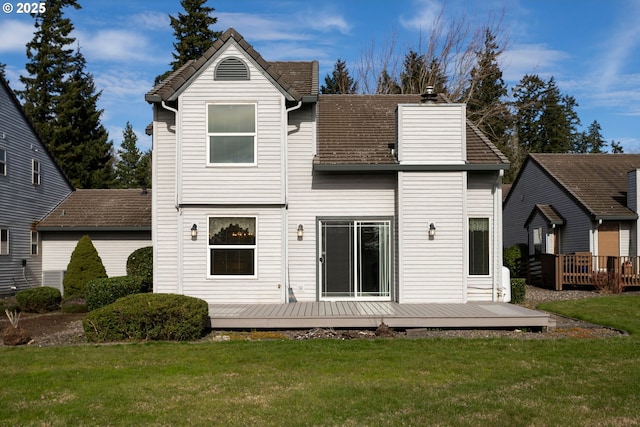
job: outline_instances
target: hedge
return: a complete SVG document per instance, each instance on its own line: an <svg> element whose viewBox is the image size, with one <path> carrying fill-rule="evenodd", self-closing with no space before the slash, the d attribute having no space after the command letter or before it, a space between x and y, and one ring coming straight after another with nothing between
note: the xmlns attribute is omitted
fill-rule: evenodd
<svg viewBox="0 0 640 427"><path fill-rule="evenodd" d="M19 310L24 312L39 313L44 313L60 310L61 294L58 289L51 287L36 287L19 291L16 295L16 299Z"/></svg>
<svg viewBox="0 0 640 427"><path fill-rule="evenodd" d="M115 302L119 298L129 295L147 292L148 288L144 278L135 276L120 276L116 277L90 280L87 284L86 297L87 310L92 311Z"/></svg>
<svg viewBox="0 0 640 427"><path fill-rule="evenodd" d="M82 322L87 340L93 342L155 340L185 341L198 339L202 337L208 324L208 302L199 299L182 295L145 293L132 295L121 298L114 303L90 312Z"/></svg>
<svg viewBox="0 0 640 427"><path fill-rule="evenodd" d="M522 278L512 278L511 281L511 303L516 304L522 304L525 300L525 290L526 280Z"/></svg>
<svg viewBox="0 0 640 427"><path fill-rule="evenodd" d="M126 267L127 276L137 276L143 278L148 289L148 291L151 291L153 286L153 246L148 246L136 250L128 256Z"/></svg>

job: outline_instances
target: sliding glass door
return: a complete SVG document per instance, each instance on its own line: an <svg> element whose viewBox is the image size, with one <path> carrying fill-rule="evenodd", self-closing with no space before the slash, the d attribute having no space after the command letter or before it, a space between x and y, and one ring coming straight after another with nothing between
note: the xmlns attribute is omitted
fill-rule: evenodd
<svg viewBox="0 0 640 427"><path fill-rule="evenodd" d="M357 299L390 300L391 269L390 220L320 220L320 269L321 299Z"/></svg>

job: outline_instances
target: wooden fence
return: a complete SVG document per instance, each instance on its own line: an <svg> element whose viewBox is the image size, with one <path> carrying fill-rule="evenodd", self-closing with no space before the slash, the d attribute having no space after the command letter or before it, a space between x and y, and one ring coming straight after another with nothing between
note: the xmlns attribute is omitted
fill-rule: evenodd
<svg viewBox="0 0 640 427"><path fill-rule="evenodd" d="M640 286L640 257L594 256L589 252L566 255L542 254L530 257L528 265L528 282L534 285L557 290L562 290L564 285L589 285L599 287L606 286L617 286L621 288L632 286Z"/></svg>

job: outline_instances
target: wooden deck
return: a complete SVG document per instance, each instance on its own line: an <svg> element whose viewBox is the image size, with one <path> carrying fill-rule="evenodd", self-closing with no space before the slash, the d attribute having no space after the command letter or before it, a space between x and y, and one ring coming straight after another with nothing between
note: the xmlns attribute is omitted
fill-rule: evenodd
<svg viewBox="0 0 640 427"><path fill-rule="evenodd" d="M300 302L285 304L225 305L209 304L209 313L212 328L219 329L299 329L320 327L325 328L375 328L383 322L390 327L399 328L491 328L555 327L555 323L547 314L506 303L478 302L463 304L400 304L392 302L357 302Z"/></svg>

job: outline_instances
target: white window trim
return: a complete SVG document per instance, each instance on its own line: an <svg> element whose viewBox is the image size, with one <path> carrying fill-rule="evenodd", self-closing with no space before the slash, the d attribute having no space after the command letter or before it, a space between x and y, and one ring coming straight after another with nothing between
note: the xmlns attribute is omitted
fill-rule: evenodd
<svg viewBox="0 0 640 427"><path fill-rule="evenodd" d="M30 252L32 256L36 256L39 255L39 233L36 231L31 231L30 236ZM35 249L35 254L34 251L34 247Z"/></svg>
<svg viewBox="0 0 640 427"><path fill-rule="evenodd" d="M0 148L0 165L3 165L3 167L0 171L0 176L6 176L7 174L7 163L6 159L7 155L7 150L3 148Z"/></svg>
<svg viewBox="0 0 640 427"><path fill-rule="evenodd" d="M486 219L488 222L488 240L489 244L488 251L488 274L472 274L471 271L470 258L467 261L467 278L484 278L492 276L492 251L493 245L492 222L491 217L487 216L469 216L467 219L467 234L469 234L470 229L469 227L471 219ZM469 257L470 257L469 252L471 245L470 239L468 239L467 245L469 246L466 251Z"/></svg>
<svg viewBox="0 0 640 427"><path fill-rule="evenodd" d="M214 279L235 280L258 279L258 257L259 235L259 218L255 215L230 215L211 215L207 216L207 279ZM209 239L210 229L209 231L210 218L230 218L228 217L243 218L253 218L255 222L255 245L212 245L209 243ZM215 275L211 274L211 252L216 249L254 249L254 275Z"/></svg>
<svg viewBox="0 0 640 427"><path fill-rule="evenodd" d="M0 240L0 256L10 255L10 232L8 228L0 228L0 237L2 234L2 232L6 232L6 252L3 252L2 249L3 247L2 240Z"/></svg>
<svg viewBox="0 0 640 427"><path fill-rule="evenodd" d="M258 148L257 142L258 138L258 106L257 102L210 102L206 104L206 119L205 123L206 129L206 167L221 167L225 168L232 167L253 167L257 166ZM212 105L254 105L254 132L240 133L217 133L209 132L208 128L209 106ZM253 136L253 153L254 155L253 162L241 163L214 163L210 162L211 136Z"/></svg>
<svg viewBox="0 0 640 427"><path fill-rule="evenodd" d="M40 162L36 159L32 159L32 184L37 186L41 185L41 166Z"/></svg>

